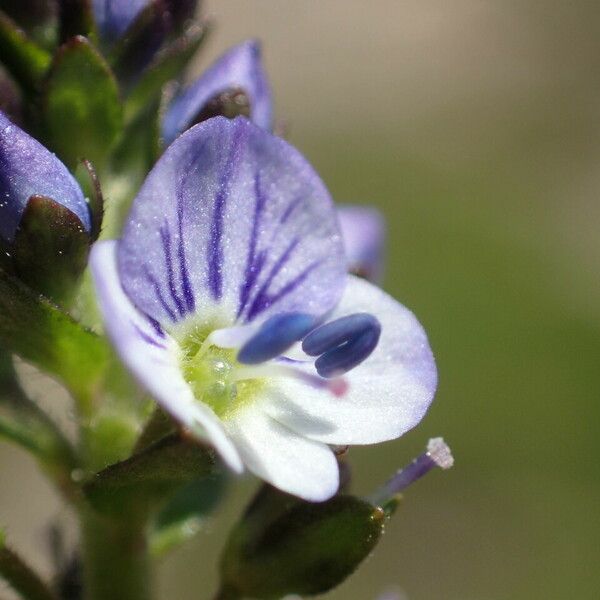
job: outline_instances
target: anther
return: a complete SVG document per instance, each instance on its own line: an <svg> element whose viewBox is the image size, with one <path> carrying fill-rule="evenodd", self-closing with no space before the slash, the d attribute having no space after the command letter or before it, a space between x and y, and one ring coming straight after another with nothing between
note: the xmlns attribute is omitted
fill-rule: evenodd
<svg viewBox="0 0 600 600"><path fill-rule="evenodd" d="M312 331L302 342L302 348L309 356L320 356L315 362L316 371L323 377L330 378L338 376L354 368L366 359L373 351L377 345L381 332L381 324L373 315L366 313L356 313L325 324Z"/></svg>
<svg viewBox="0 0 600 600"><path fill-rule="evenodd" d="M314 326L314 317L301 313L284 313L272 317L263 323L259 330L241 347L237 357L239 362L245 364L259 364L279 356L307 334Z"/></svg>
<svg viewBox="0 0 600 600"><path fill-rule="evenodd" d="M413 483L422 477L432 469L438 467L444 470L451 468L454 463L454 458L448 445L444 441L442 437L429 439L426 452L417 457L413 462L403 469L399 471L378 490L370 500L376 505L383 505L396 495L402 492Z"/></svg>

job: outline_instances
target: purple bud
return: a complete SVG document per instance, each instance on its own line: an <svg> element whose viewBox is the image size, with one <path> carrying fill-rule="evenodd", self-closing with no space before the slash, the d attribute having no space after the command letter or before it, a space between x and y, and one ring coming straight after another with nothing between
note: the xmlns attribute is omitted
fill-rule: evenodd
<svg viewBox="0 0 600 600"><path fill-rule="evenodd" d="M128 28L143 9L149 4L150 0L93 0L93 8L96 21L99 31L103 39L107 41L113 41L120 37Z"/></svg>
<svg viewBox="0 0 600 600"><path fill-rule="evenodd" d="M51 199L72 211L80 220L87 232L91 230L91 223L89 210L80 187L61 161L40 143L11 122L4 114L0 112L0 237L6 242L12 242L26 206L32 196L43 196Z"/></svg>
<svg viewBox="0 0 600 600"><path fill-rule="evenodd" d="M348 205L338 207L338 217L342 233L349 271L370 281L378 282L382 279L383 267L383 259L385 240L385 223L383 217L379 211L373 208L365 206L352 206Z"/></svg>
<svg viewBox="0 0 600 600"><path fill-rule="evenodd" d="M251 40L235 46L224 54L192 84L173 100L166 112L162 129L162 133L165 143L169 144L181 133L201 120L203 116L210 112L210 104L224 100L219 97L224 94L228 97L237 94L243 94L248 105L245 109L249 112L250 120L263 129L270 130L272 118L272 103L271 92L261 60L261 54L258 42Z"/></svg>

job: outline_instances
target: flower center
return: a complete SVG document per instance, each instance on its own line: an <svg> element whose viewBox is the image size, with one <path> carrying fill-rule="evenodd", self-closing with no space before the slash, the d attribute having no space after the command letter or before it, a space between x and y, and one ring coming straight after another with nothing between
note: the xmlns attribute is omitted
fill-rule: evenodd
<svg viewBox="0 0 600 600"><path fill-rule="evenodd" d="M187 334L180 344L182 350L181 367L185 379L192 389L196 399L210 406L220 419L226 419L241 407L251 401L263 385L263 381L257 378L239 379L238 373L243 367L236 359L237 349L223 348L206 342L210 331L201 331L197 329Z"/></svg>

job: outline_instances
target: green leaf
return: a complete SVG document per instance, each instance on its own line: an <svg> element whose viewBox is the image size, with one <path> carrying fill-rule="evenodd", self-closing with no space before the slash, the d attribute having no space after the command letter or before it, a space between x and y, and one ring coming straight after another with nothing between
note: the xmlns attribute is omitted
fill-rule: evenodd
<svg viewBox="0 0 600 600"><path fill-rule="evenodd" d="M311 503L296 499L265 486L252 503L244 516L231 533L221 559L222 598L249 597L253 598L276 599L288 594L313 595L326 592L345 580L371 552L383 533L384 512L365 501L351 496L337 496L324 503Z"/></svg>
<svg viewBox="0 0 600 600"><path fill-rule="evenodd" d="M129 120L139 113L143 108L158 98L164 85L171 80L180 79L187 64L206 39L212 28L207 20L199 24L192 24L185 32L163 48L155 57L152 62L144 71L140 79L130 93L125 106L125 119Z"/></svg>
<svg viewBox="0 0 600 600"><path fill-rule="evenodd" d="M6 14L0 11L0 60L18 83L24 88L30 91L38 87L46 73L51 61L50 54L32 41Z"/></svg>
<svg viewBox="0 0 600 600"><path fill-rule="evenodd" d="M91 240L82 223L75 213L53 199L34 194L29 200L17 229L11 252L16 275L34 290L57 302L68 302L74 295L78 281L86 266Z"/></svg>
<svg viewBox="0 0 600 600"><path fill-rule="evenodd" d="M56 38L57 12L55 4L46 0L0 0L0 10L3 11L21 27L33 41L48 49L52 49L56 43Z"/></svg>
<svg viewBox="0 0 600 600"><path fill-rule="evenodd" d="M91 504L96 510L109 515L121 515L125 513L142 513L157 507L185 485L197 478L211 476L215 473L216 465L214 452L184 439L178 433L159 441L126 460L112 465L94 475L92 479L84 485L84 493Z"/></svg>
<svg viewBox="0 0 600 600"><path fill-rule="evenodd" d="M211 512L223 495L226 477L224 473L220 472L212 476L197 479L184 486L167 504L158 514L151 528L150 537L150 545L151 553L156 557L161 556L170 550L193 537L200 529L207 514Z"/></svg>
<svg viewBox="0 0 600 600"><path fill-rule="evenodd" d="M72 167L81 159L89 159L96 167L101 169L114 142L121 130L122 122L122 110L117 83L110 69L99 52L94 48L86 38L77 36L62 46L57 53L47 81L43 103L43 115L50 146Z"/></svg>
<svg viewBox="0 0 600 600"><path fill-rule="evenodd" d="M105 340L82 327L74 320L44 297L35 293L21 281L0 269L0 343L7 349L15 353L63 381L81 403L89 405L101 382L110 356L110 350Z"/></svg>

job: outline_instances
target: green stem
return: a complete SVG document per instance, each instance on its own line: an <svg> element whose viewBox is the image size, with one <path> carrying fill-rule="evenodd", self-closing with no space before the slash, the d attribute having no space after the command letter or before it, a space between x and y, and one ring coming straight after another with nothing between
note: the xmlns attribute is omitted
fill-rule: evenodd
<svg viewBox="0 0 600 600"><path fill-rule="evenodd" d="M25 600L57 600L56 596L49 589L42 580L15 552L2 545L0 539L0 576L7 581L10 586Z"/></svg>
<svg viewBox="0 0 600 600"><path fill-rule="evenodd" d="M150 562L145 532L144 524L131 519L121 520L106 518L84 509L82 516L82 526L84 561L84 580L85 600L151 600L151 591Z"/></svg>

